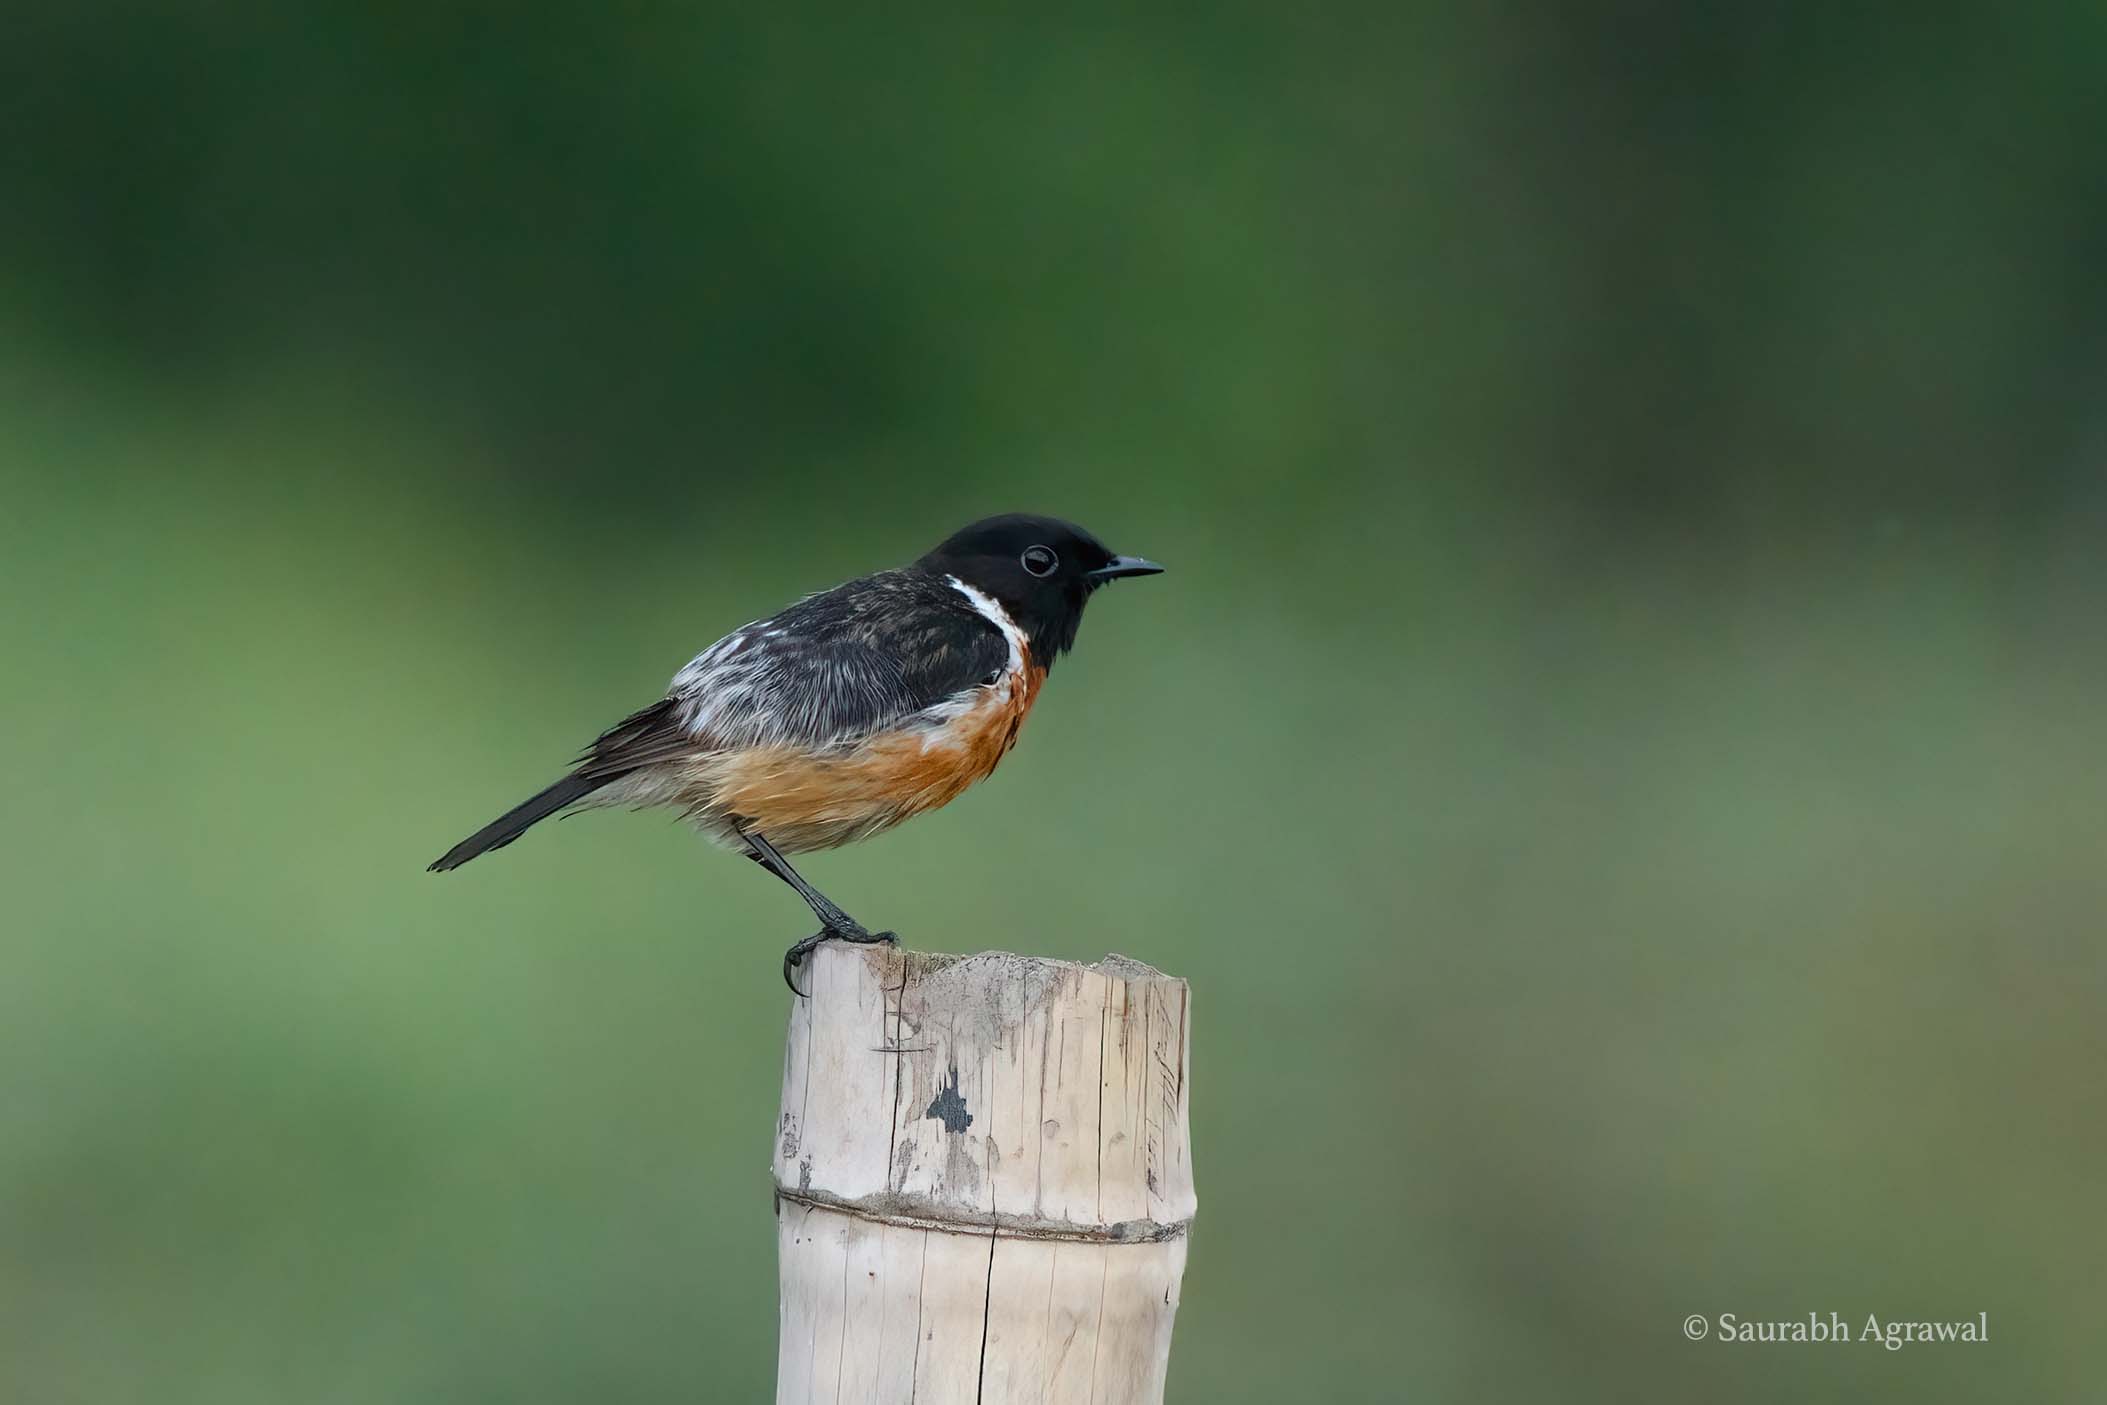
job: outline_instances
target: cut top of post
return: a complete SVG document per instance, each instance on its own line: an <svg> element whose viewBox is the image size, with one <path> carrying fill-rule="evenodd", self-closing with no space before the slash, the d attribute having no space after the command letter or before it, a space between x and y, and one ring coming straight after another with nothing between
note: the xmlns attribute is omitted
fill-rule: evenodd
<svg viewBox="0 0 2107 1405"><path fill-rule="evenodd" d="M963 957L829 943L812 954L805 974L810 997L795 1002L790 1022L774 1168L777 1191L787 1198L887 1222L1035 1237L1133 1243L1181 1236L1195 1212L1188 1136L1188 988L1184 982L1121 956L1086 965L996 952Z"/></svg>

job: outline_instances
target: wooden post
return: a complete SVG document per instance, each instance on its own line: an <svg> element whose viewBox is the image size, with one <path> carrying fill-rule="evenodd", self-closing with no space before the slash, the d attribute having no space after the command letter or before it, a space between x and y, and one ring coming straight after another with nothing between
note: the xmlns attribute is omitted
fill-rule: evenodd
<svg viewBox="0 0 2107 1405"><path fill-rule="evenodd" d="M774 1167L780 1277L777 1405L932 1405L978 1401L985 1405L1157 1405L1162 1396L1194 1201L1188 1141L1188 992L1185 983L1117 955L1090 966L993 952L966 958L827 943L803 972L810 998L792 1001Z"/></svg>

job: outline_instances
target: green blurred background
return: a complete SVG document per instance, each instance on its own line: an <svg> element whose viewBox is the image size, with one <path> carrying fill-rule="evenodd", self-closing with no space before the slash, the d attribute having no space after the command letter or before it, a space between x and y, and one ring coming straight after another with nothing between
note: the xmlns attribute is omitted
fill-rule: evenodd
<svg viewBox="0 0 2107 1405"><path fill-rule="evenodd" d="M1232 6L993 12L35 0L9 6L0 51L0 716L12 755L0 817L0 1399L11 1402L565 1402L765 1399L773 1373L774 1245L766 1171L786 1005L777 954L809 924L791 894L655 816L595 815L440 880L423 863L536 785L715 636L803 591L912 556L973 515L1018 508L1067 514L1173 573L1101 596L1011 760L949 811L806 869L845 904L928 948L1137 955L1192 980L1200 1200L1170 1389L1175 1401L2087 1400L2103 1389L2103 1155L2107 442L2107 19L2097 7ZM1683 1341L1684 1316L1828 1314L1991 1319L1988 1346L1740 1346Z"/></svg>

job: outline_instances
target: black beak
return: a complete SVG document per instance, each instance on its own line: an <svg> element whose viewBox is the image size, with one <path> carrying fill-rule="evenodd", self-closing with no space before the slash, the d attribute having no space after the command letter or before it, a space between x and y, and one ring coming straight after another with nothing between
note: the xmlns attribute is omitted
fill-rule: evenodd
<svg viewBox="0 0 2107 1405"><path fill-rule="evenodd" d="M1135 556L1115 556L1107 565L1087 572L1085 577L1095 584L1126 577L1144 576L1162 573L1165 568L1157 563Z"/></svg>

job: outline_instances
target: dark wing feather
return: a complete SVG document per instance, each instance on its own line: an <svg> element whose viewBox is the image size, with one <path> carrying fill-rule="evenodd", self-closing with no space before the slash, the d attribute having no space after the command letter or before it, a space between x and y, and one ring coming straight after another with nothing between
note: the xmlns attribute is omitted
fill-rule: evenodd
<svg viewBox="0 0 2107 1405"><path fill-rule="evenodd" d="M573 774L592 779L611 780L645 766L677 758L695 750L695 739L682 723L679 701L668 696L631 715L602 734L580 757Z"/></svg>
<svg viewBox="0 0 2107 1405"><path fill-rule="evenodd" d="M674 681L672 694L691 739L716 748L779 744L819 747L845 744L912 721L916 715L1002 672L1011 646L1001 631L949 583L926 572L896 571L863 578L799 602L777 615L744 627L699 656Z"/></svg>

